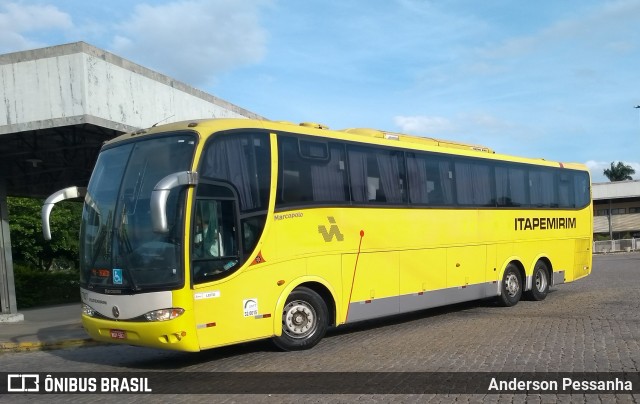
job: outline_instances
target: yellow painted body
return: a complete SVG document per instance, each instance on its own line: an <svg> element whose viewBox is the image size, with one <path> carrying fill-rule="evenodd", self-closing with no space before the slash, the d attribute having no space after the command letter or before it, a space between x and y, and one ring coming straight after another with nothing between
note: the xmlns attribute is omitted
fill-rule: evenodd
<svg viewBox="0 0 640 404"><path fill-rule="evenodd" d="M194 351L280 335L282 331L282 313L288 294L303 283L326 289L332 324L338 325L349 322L350 304L387 299L388 303L380 316L402 311L403 301L400 297L445 290L453 295L472 285L494 285L497 297L504 270L510 262L519 262L528 278L532 275L534 266L539 259L548 259L555 275L564 271L564 283L587 276L591 272L592 204L579 210L455 209L373 207L313 207L274 212L277 174L277 133L292 133L402 148L558 167L558 163L507 156L464 148L440 146L431 142L392 140L361 134L340 132L266 121L234 120L197 121L197 126L188 128L186 122L151 128L145 136L171 130L195 130L200 137L193 169L197 170L201 152L207 138L220 131L243 128L267 129L271 134L272 166L271 197L266 225L256 249L241 268L226 278L198 285L191 286L189 248L185 250L186 281L183 289L172 291L174 306L185 308L185 314L174 320L156 323L110 321L83 316L84 326L92 337L100 340L170 349ZM517 218L575 219L575 227L568 229L517 229ZM184 246L190 246L191 220L194 190L188 192ZM109 334L109 329L125 329L133 337L122 341L114 341ZM257 310L247 315L244 305L248 299L257 302ZM568 168L586 170L581 164L563 164ZM259 263L253 263L258 253L264 259ZM128 139L132 135L124 135L115 141Z"/></svg>

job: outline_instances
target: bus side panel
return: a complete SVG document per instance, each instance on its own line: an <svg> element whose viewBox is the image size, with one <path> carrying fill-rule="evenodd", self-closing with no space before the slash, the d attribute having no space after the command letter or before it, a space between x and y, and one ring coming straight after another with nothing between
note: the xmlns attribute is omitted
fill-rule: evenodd
<svg viewBox="0 0 640 404"><path fill-rule="evenodd" d="M378 253L346 254L342 255L343 281L344 286L343 293L344 300L348 305L348 315L346 321L350 322L391 315L399 313L399 252L380 252Z"/></svg>
<svg viewBox="0 0 640 404"><path fill-rule="evenodd" d="M447 284L446 257L446 249L426 249L424 250L413 250L400 252L400 294L403 295L413 293L442 289L446 288Z"/></svg>
<svg viewBox="0 0 640 404"><path fill-rule="evenodd" d="M573 273L574 261L573 247L575 243L573 239L559 239L555 240L535 240L501 244L497 246L497 262L501 269L496 280L500 281L504 272L504 268L512 261L517 261L524 267L526 279L523 280L526 290L531 289L533 271L536 263L543 257L548 259L551 263L553 271L552 277L555 277L557 283L563 283L565 278L569 280Z"/></svg>
<svg viewBox="0 0 640 404"><path fill-rule="evenodd" d="M497 294L497 286L498 281L497 276L498 271L497 264L497 245L493 244L494 245L488 245L486 250L487 256L486 264L485 269L485 281L487 285L487 297L493 296Z"/></svg>
<svg viewBox="0 0 640 404"><path fill-rule="evenodd" d="M447 259L447 287L457 287L483 283L485 279L486 251L486 246L481 245L477 246L452 247L446 249Z"/></svg>
<svg viewBox="0 0 640 404"><path fill-rule="evenodd" d="M572 276L574 263L574 256L573 252L574 244L574 239L559 239L555 240L549 240L537 242L526 242L526 259L523 263L525 266L527 277L527 289L531 289L533 271L538 260L545 257L551 262L553 272L552 277L558 279L563 276L566 278Z"/></svg>
<svg viewBox="0 0 640 404"><path fill-rule="evenodd" d="M558 240L545 242L542 246L544 248L539 251L546 252L545 256L550 260L553 271L552 277L561 278L563 273L566 280L573 279L574 255L572 252L574 251L575 241L572 239L562 239ZM533 272L533 267L537 261L532 263L531 272Z"/></svg>
<svg viewBox="0 0 640 404"><path fill-rule="evenodd" d="M274 312L279 297L285 285L278 286L278 280L290 281L299 277L301 272L306 274L306 259L298 259L272 266L268 263L258 264L246 269L231 279L213 283L200 285L193 291L196 317L196 326L201 349L269 337L274 334L273 317L282 315Z"/></svg>
<svg viewBox="0 0 640 404"><path fill-rule="evenodd" d="M432 299L433 291L446 289L447 282L446 259L446 249L426 249L424 250L413 250L400 252L400 312L407 312L426 308L433 307Z"/></svg>
<svg viewBox="0 0 640 404"><path fill-rule="evenodd" d="M307 259L307 276L317 276L323 279L332 288L328 291L334 296L336 309L335 318L336 324L343 322L343 319L347 309L341 304L344 300L340 298L343 296L343 288L341 255L327 255L312 257ZM330 302L326 302L329 307Z"/></svg>
<svg viewBox="0 0 640 404"><path fill-rule="evenodd" d="M494 281L485 281L488 275L493 276L495 257L495 248L484 246L469 246L465 247L455 247L417 251L404 251L401 256L401 283L400 312L406 312L431 308L456 303L484 298L496 294L497 286ZM492 267L490 274L486 262Z"/></svg>
<svg viewBox="0 0 640 404"><path fill-rule="evenodd" d="M507 265L513 261L517 261L522 262L522 257L515 255L521 250L515 247L515 243L501 243L496 246L496 263L497 269L491 279L492 281L496 281L499 285L502 282L502 278ZM500 292L500 286L496 290L497 294L501 293Z"/></svg>
<svg viewBox="0 0 640 404"><path fill-rule="evenodd" d="M591 249L592 243L591 239L586 238L584 239L579 239L575 240L575 256L573 272L573 280L581 278L590 274L592 267L592 253Z"/></svg>

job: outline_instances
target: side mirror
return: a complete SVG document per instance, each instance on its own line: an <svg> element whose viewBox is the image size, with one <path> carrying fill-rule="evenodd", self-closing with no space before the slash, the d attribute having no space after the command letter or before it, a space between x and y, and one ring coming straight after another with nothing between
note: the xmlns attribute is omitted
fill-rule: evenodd
<svg viewBox="0 0 640 404"><path fill-rule="evenodd" d="M191 171L183 171L170 174L159 181L155 186L151 194L150 206L153 231L159 233L166 233L169 231L166 211L166 203L169 195L172 189L181 186L195 186L198 182L198 173Z"/></svg>
<svg viewBox="0 0 640 404"><path fill-rule="evenodd" d="M73 186L57 191L48 197L43 205L41 213L44 240L51 240L50 221L50 214L55 204L64 200L85 197L87 190L86 188Z"/></svg>

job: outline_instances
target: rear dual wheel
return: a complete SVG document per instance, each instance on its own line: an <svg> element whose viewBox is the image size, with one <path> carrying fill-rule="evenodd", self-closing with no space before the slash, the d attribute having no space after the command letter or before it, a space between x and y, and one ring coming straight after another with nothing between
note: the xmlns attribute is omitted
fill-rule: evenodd
<svg viewBox="0 0 640 404"><path fill-rule="evenodd" d="M545 299L547 295L549 290L550 280L549 271L547 265L542 261L538 261L534 269L533 276L532 285L532 289L526 293L528 299L536 301L540 301Z"/></svg>
<svg viewBox="0 0 640 404"><path fill-rule="evenodd" d="M501 288L501 294L498 301L504 306L508 307L513 306L521 299L523 292L523 281L521 273L517 266L513 264L509 264L505 270L502 281ZM550 273L546 264L542 261L538 261L535 266L532 278L532 289L526 292L526 297L531 300L538 301L544 300L548 294L550 283Z"/></svg>

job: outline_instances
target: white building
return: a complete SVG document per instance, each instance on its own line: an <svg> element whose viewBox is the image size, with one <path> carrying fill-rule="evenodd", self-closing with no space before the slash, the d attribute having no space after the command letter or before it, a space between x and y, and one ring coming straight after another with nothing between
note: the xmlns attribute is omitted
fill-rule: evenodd
<svg viewBox="0 0 640 404"><path fill-rule="evenodd" d="M0 55L0 322L17 317L6 196L44 197L67 186L86 186L102 143L123 133L150 126L154 124L201 118L262 118L258 115L164 75L82 42Z"/></svg>
<svg viewBox="0 0 640 404"><path fill-rule="evenodd" d="M605 183L596 183L592 184L592 192L594 211L594 235L612 235L614 239L626 238L633 237L640 238L640 181L637 180L633 181L624 181Z"/></svg>

